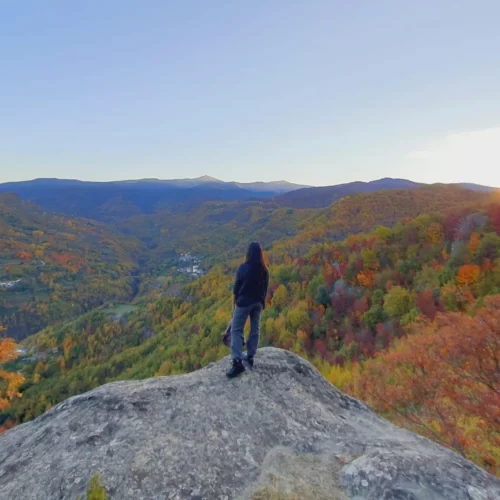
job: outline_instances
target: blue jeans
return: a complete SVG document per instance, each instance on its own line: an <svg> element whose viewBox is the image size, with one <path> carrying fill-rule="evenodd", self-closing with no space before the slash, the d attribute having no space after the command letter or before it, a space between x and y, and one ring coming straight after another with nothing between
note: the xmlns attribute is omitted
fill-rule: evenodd
<svg viewBox="0 0 500 500"><path fill-rule="evenodd" d="M231 354L233 360L242 360L242 350L244 335L244 326L249 316L250 318L250 333L247 342L247 355L252 358L256 353L259 341L261 316L263 307L261 303L255 303L251 305L243 307L236 306L233 315L231 329Z"/></svg>

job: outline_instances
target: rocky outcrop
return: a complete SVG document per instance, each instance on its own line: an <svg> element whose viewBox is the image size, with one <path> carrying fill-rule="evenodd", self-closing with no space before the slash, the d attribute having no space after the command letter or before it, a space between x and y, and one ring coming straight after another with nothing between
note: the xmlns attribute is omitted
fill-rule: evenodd
<svg viewBox="0 0 500 500"><path fill-rule="evenodd" d="M309 363L286 351L266 347L259 351L254 369L233 380L226 380L227 360L187 375L109 384L61 403L36 420L13 429L0 438L0 499L73 499L84 494L90 478L98 471L111 499L264 499L269 498L438 500L491 500L500 498L500 481L456 454L411 433L398 428L378 417L359 402L344 395L327 383Z"/></svg>

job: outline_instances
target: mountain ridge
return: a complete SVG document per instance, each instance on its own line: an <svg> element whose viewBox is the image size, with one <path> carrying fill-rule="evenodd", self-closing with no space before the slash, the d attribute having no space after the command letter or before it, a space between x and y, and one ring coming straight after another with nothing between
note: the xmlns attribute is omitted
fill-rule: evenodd
<svg viewBox="0 0 500 500"><path fill-rule="evenodd" d="M363 181L358 181L331 186L307 187L285 193L272 198L275 202L283 206L294 208L325 208L329 206L340 199L350 195L371 193L380 191L406 189L406 190L423 188L434 186L454 186L473 191L478 191L487 192L494 191L498 188L484 186L468 183L436 183L432 184L420 183L405 179L387 177L367 182Z"/></svg>
<svg viewBox="0 0 500 500"><path fill-rule="evenodd" d="M17 194L23 199L38 204L47 210L75 217L83 217L106 221L126 218L140 213L149 214L170 210L177 212L187 212L207 202L214 201L234 201L241 202L251 200L271 200L278 205L288 208L325 208L342 198L356 194L369 193L384 190L407 189L416 189L432 185L388 177L367 182L358 181L331 186L304 186L283 181L241 183L232 181L226 182L207 175L192 179L146 179L101 182L46 178L0 184L0 193L13 192ZM451 184L469 190L486 192L495 190L495 188L467 183Z"/></svg>
<svg viewBox="0 0 500 500"><path fill-rule="evenodd" d="M209 201L242 201L252 199L268 199L301 186L281 182L267 183L246 183L225 182L207 176L196 179L158 180L147 179L124 181L96 182L62 179L42 179L0 184L0 193L16 193L23 199L33 202L47 210L57 213L63 213L72 217L81 217L104 220L111 216L102 208L110 204L118 208L121 202L126 206L123 211L116 209L111 218L125 218L133 211L148 214L167 209L184 212Z"/></svg>
<svg viewBox="0 0 500 500"><path fill-rule="evenodd" d="M17 181L0 182L0 186L18 186L32 184L45 184L52 183L69 184L110 185L118 185L156 183L160 184L185 185L215 184L234 185L243 187L254 186L279 186L286 189L297 189L311 186L293 183L285 180L267 181L240 182L236 181L226 181L207 175L193 178L176 178L172 179L152 178L145 178L103 181L95 181L72 178L40 177L32 179Z"/></svg>

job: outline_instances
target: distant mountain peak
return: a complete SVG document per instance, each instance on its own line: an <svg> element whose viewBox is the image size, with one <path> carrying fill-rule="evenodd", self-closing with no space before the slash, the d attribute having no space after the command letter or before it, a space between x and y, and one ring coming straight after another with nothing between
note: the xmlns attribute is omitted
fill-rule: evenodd
<svg viewBox="0 0 500 500"><path fill-rule="evenodd" d="M210 182L223 183L223 181L214 177L208 175L204 175L197 178L191 179L195 181L206 182Z"/></svg>

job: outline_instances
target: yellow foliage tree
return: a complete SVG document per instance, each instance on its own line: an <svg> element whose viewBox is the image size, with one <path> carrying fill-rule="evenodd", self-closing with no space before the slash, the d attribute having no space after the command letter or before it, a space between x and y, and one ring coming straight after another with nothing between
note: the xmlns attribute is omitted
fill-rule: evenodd
<svg viewBox="0 0 500 500"><path fill-rule="evenodd" d="M302 330L306 328L310 322L308 311L308 306L306 301L300 301L291 308L288 312L286 317L287 323L291 331Z"/></svg>
<svg viewBox="0 0 500 500"><path fill-rule="evenodd" d="M441 224L434 222L435 223L431 223L427 230L427 236L430 242L434 244L437 244L443 241L444 237L444 234L443 227Z"/></svg>
<svg viewBox="0 0 500 500"><path fill-rule="evenodd" d="M329 371L329 372L325 374L325 378L332 384L336 386L338 389L342 390L346 387L350 387L354 383L355 379L359 374L360 370L358 365L351 366L350 364L346 366L333 365Z"/></svg>
<svg viewBox="0 0 500 500"><path fill-rule="evenodd" d="M10 406L10 400L16 397L22 397L18 390L24 381L24 377L17 373L7 372L0 368L0 380L7 382L5 390L0 389L0 411L3 411ZM8 338L2 338L0 341L0 367L6 363L15 360L18 356L16 349L16 345L12 339ZM4 333L7 330L0 326L0 334Z"/></svg>
<svg viewBox="0 0 500 500"><path fill-rule="evenodd" d="M481 236L477 233L475 232L471 234L469 242L469 250L472 256L476 255L481 245Z"/></svg>
<svg viewBox="0 0 500 500"><path fill-rule="evenodd" d="M286 288L284 285L280 285L276 290L273 295L271 303L273 307L275 307L279 309L281 309L286 305L288 298L288 293Z"/></svg>

